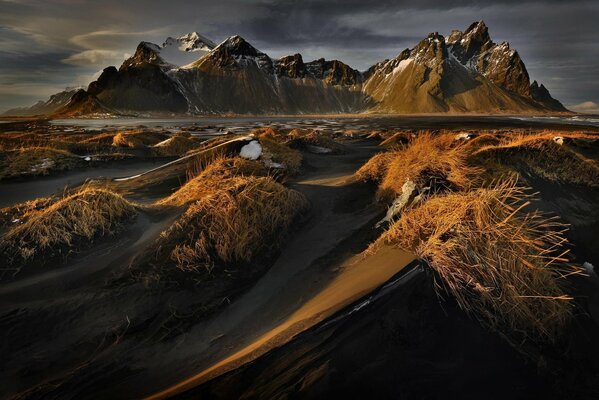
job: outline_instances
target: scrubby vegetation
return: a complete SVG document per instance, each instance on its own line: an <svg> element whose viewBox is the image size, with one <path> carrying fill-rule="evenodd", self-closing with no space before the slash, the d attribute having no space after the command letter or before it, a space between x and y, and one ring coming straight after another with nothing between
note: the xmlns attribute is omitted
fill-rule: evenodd
<svg viewBox="0 0 599 400"><path fill-rule="evenodd" d="M322 132L311 130L293 129L287 134L289 147L294 149L305 150L312 153L323 154L341 154L346 152L346 149L344 145L334 140L332 135Z"/></svg>
<svg viewBox="0 0 599 400"><path fill-rule="evenodd" d="M566 277L582 272L568 262L564 224L537 212L523 211L532 207L531 198L516 173L528 173L550 181L572 183L595 187L599 183L596 162L585 158L571 147L577 140L594 141L597 137L578 133L557 135L553 132L526 134L512 134L491 132L459 134L452 132L421 132L406 144L400 144L396 150L379 153L365 164L356 174L359 179L375 181L379 185L378 198L392 204L385 220L390 226L371 247L369 251L375 251L383 244L397 246L414 253L429 265L440 279L439 286L454 296L460 307L493 329L504 333L543 342L557 340L571 320L574 304L567 290Z"/></svg>
<svg viewBox="0 0 599 400"><path fill-rule="evenodd" d="M507 169L519 168L524 172L541 177L550 181L562 183L569 183L594 187L599 187L599 166L596 161L586 158L572 146L578 141L597 140L597 137L578 133L567 133L544 132L537 134L526 134L506 135L496 139L496 143L483 145L472 151L471 162L485 165L496 175Z"/></svg>
<svg viewBox="0 0 599 400"><path fill-rule="evenodd" d="M96 238L111 235L123 227L124 222L136 214L135 206L116 193L100 189L83 189L48 205L44 204L40 207L35 204L24 208L23 222L15 223L0 239L0 252L14 274L29 262L35 262L43 264L49 260L61 256L66 257L71 251L75 251L83 244L87 243Z"/></svg>
<svg viewBox="0 0 599 400"><path fill-rule="evenodd" d="M79 157L65 150L60 150L48 147L30 147L8 152L0 163L0 179L12 178L24 176L46 175L53 171L58 171L70 169L77 165L81 161Z"/></svg>
<svg viewBox="0 0 599 400"><path fill-rule="evenodd" d="M141 149L146 147L155 145L169 138L168 134L141 130L139 131L126 131L117 133L112 139L113 146L120 147L125 147L133 149Z"/></svg>
<svg viewBox="0 0 599 400"><path fill-rule="evenodd" d="M243 183L248 176L266 176L268 171L262 164L256 161L251 161L243 159L239 157L222 157L222 156L208 162L206 166L201 163L194 164L188 172L188 181L175 192L171 195L159 201L159 204L181 206L201 199L206 196L222 190L228 190Z"/></svg>
<svg viewBox="0 0 599 400"><path fill-rule="evenodd" d="M460 307L494 329L511 334L516 333L535 339L552 340L559 336L569 321L573 307L572 299L564 290L564 277L581 271L567 263L563 225L538 213L521 213L522 207L528 204L529 196L511 180L489 187L434 196L421 205L407 210L393 223L374 246L384 243L398 246L414 253L435 270L441 280L440 285L448 290L457 300Z"/></svg>
<svg viewBox="0 0 599 400"><path fill-rule="evenodd" d="M381 154L374 157L357 172L359 178L377 181L379 185L379 190L377 195L379 199L390 200L402 193L402 186L408 181L412 182L421 190L428 187L431 192L446 190L464 190L470 187L476 179L479 170L468 165L466 159L468 154L462 146L457 146L453 137L445 135L435 135L428 133L422 133L411 140L404 149Z"/></svg>
<svg viewBox="0 0 599 400"><path fill-rule="evenodd" d="M0 209L0 232L2 232L5 228L17 223L23 224L37 211L47 207L58 200L56 197L50 196L52 197L43 197Z"/></svg>
<svg viewBox="0 0 599 400"><path fill-rule="evenodd" d="M215 190L191 204L187 210L176 223L163 233L159 251L168 252L171 259L180 270L211 271L215 264L249 262L257 255L263 255L277 249L294 219L306 206L306 200L301 194L286 188L269 177L256 177L251 176L236 178Z"/></svg>
<svg viewBox="0 0 599 400"><path fill-rule="evenodd" d="M154 153L158 156L167 157L171 157L175 156L179 157L184 155L190 151L196 149L201 145L202 141L197 139L192 138L179 135L175 135L158 143L153 145L153 149Z"/></svg>

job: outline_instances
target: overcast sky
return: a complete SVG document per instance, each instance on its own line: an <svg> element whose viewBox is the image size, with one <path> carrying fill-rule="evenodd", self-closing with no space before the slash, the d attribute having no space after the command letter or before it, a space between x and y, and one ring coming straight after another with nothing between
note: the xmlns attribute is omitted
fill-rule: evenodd
<svg viewBox="0 0 599 400"><path fill-rule="evenodd" d="M139 41L144 40L161 44L167 36L178 36L194 30L218 42L237 33L259 49L274 57L300 52L306 61L321 57L339 59L362 71L378 61L396 56L402 49L413 46L430 32L437 31L445 36L453 29L464 30L470 23L484 19L495 42L508 41L521 55L533 79L545 84L554 96L567 105L589 102L599 103L599 1L540 1L514 0L494 1L428 0L389 0L379 1L357 0L334 1L290 0L245 0L183 1L111 0L95 1L73 0L0 0L0 111L13 106L28 105L69 86L86 85L107 65L121 65L125 57L133 53Z"/></svg>

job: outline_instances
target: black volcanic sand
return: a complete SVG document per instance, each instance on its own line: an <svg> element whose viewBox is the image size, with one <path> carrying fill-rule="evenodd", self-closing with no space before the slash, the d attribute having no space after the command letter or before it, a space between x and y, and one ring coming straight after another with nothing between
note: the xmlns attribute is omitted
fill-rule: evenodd
<svg viewBox="0 0 599 400"><path fill-rule="evenodd" d="M571 280L579 307L574 325L563 342L555 348L526 348L527 354L519 353L498 335L487 331L475 321L468 318L451 299L440 300L434 292L434 276L430 271L417 267L407 273L403 271L398 283L376 295L364 306L362 301L348 307L337 315L301 334L292 341L252 362L177 396L182 399L202 398L221 399L341 398L350 399L376 398L381 399L598 399L599 394L599 279L596 274ZM599 265L599 190L552 183L528 175L527 180L541 197L530 206L559 216L571 227L566 237L574 244L572 248L576 263L590 262Z"/></svg>
<svg viewBox="0 0 599 400"><path fill-rule="evenodd" d="M432 274L417 267L415 271L402 272L403 277L393 287L380 291L365 307L360 303L349 307L340 314L300 335L289 343L242 367L176 397L180 399L327 399L331 398L356 399L596 399L599 392L598 327L586 318L579 318L584 327L573 329L567 348L569 360L552 359L536 362L516 351L498 335L486 331L476 322L461 312L453 301L440 301L435 293Z"/></svg>
<svg viewBox="0 0 599 400"><path fill-rule="evenodd" d="M118 177L123 177L138 174L163 164L165 160L124 160L120 161L109 162L94 168L83 168L67 171L63 171L51 175L24 179L0 181L0 208L9 206L26 201L42 197L62 194L65 189L76 187L91 179Z"/></svg>
<svg viewBox="0 0 599 400"><path fill-rule="evenodd" d="M384 210L372 204L374 189L370 185L346 180L377 150L376 140L349 143L347 153L336 155L306 154L306 173L290 184L309 198L313 211L293 235L275 260L260 260L231 278L206 281L197 289L165 277L157 283L134 279L139 270L128 266L148 254L147 249L181 211L163 212L143 211L129 228L116 238L95 243L93 248L73 257L65 265L0 284L0 329L5 333L0 348L3 358L0 385L7 396L20 394L27 398L132 398L151 393L196 372L200 365L208 366L225 356L234 348L252 340L284 319L337 277L339 263L362 250L378 233L371 228ZM350 301L364 294L350 291L346 295ZM380 285L389 277L381 276Z"/></svg>

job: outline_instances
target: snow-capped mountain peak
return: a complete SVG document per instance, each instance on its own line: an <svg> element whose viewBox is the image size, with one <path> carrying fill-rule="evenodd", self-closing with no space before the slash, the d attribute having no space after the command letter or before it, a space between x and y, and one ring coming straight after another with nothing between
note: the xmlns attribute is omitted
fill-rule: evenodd
<svg viewBox="0 0 599 400"><path fill-rule="evenodd" d="M192 32L178 38L168 37L163 44L162 48L177 47L180 51L191 52L202 51L206 52L212 50L216 45L213 41L201 35L196 32Z"/></svg>
<svg viewBox="0 0 599 400"><path fill-rule="evenodd" d="M158 51L162 59L167 63L176 66L183 66L192 63L216 47L215 43L211 40L195 32L192 32L177 38L168 37Z"/></svg>

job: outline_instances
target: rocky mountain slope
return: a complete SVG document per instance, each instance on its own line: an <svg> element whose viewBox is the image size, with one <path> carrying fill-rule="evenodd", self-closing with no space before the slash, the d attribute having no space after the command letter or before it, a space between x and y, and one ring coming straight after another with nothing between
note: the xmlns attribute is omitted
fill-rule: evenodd
<svg viewBox="0 0 599 400"><path fill-rule="evenodd" d="M110 111L123 113L258 114L345 113L368 112L391 113L460 113L467 112L518 113L567 111L559 101L553 99L545 87L536 82L530 83L528 72L518 53L506 43L494 44L484 23L480 20L463 31L454 31L446 38L434 32L411 49L405 49L395 58L377 63L365 72L360 72L337 60L316 60L305 63L300 53L274 59L254 47L240 36L232 36L218 45L196 33L166 40L162 46L141 41L134 55L123 63L120 68L107 67L98 79L89 85L87 93L97 101L98 112ZM68 115L70 105L63 105L63 109L50 110Z"/></svg>
<svg viewBox="0 0 599 400"><path fill-rule="evenodd" d="M367 78L364 85L364 92L372 98L376 104L373 109L380 112L412 113L461 112L519 112L566 111L564 107L547 93L542 95L544 101L539 101L540 97L533 97L527 70L518 53L510 48L508 43L496 44L490 39L486 25L482 21L472 24L465 32L453 31L447 39L437 33L431 34L412 49L406 49L395 58L377 64L367 71Z"/></svg>
<svg viewBox="0 0 599 400"><path fill-rule="evenodd" d="M20 107L7 110L3 115L18 116L27 116L49 114L54 113L69 102L71 98L80 88L67 88L63 91L55 94L45 101L39 101L35 104L29 107Z"/></svg>

